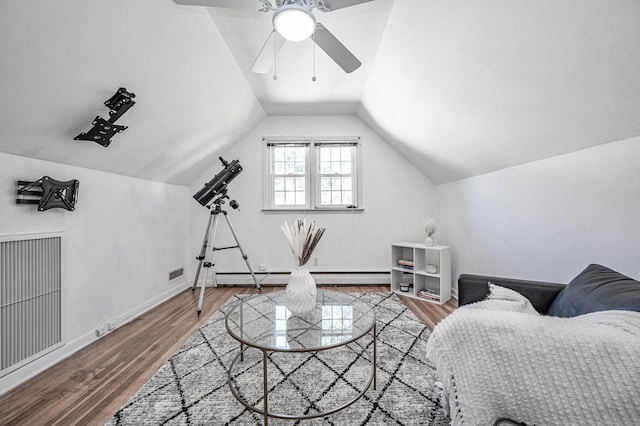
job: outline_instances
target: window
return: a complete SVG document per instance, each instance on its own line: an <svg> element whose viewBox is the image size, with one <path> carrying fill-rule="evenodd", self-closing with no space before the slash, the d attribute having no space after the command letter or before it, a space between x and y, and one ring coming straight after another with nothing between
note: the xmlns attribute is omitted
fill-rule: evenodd
<svg viewBox="0 0 640 426"><path fill-rule="evenodd" d="M308 146L303 144L271 144L269 149L271 158L271 175L273 198L273 206L304 206L308 204L308 195L309 191L308 186L309 179L307 178L308 162Z"/></svg>
<svg viewBox="0 0 640 426"><path fill-rule="evenodd" d="M317 147L319 154L320 206L344 206L353 205L353 168L354 164L353 157L354 146L343 144L319 144Z"/></svg>
<svg viewBox="0 0 640 426"><path fill-rule="evenodd" d="M305 140L297 139L285 140L265 139L264 150L265 156L264 197L264 209L279 210L323 209L334 210L353 209L358 207L360 203L360 147L359 138L344 138L337 140L317 139Z"/></svg>

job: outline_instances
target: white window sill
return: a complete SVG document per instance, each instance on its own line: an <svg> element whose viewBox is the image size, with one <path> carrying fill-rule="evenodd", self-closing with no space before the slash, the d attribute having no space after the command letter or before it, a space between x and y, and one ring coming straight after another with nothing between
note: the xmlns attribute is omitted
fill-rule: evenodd
<svg viewBox="0 0 640 426"><path fill-rule="evenodd" d="M364 208L357 208L335 207L333 208L329 207L327 208L263 208L262 211L264 213L272 213L276 214L289 213L360 213L364 211Z"/></svg>

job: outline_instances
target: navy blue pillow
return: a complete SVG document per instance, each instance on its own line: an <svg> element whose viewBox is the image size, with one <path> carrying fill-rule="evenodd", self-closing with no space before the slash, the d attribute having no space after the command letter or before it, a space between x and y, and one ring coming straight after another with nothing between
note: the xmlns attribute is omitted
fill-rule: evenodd
<svg viewBox="0 0 640 426"><path fill-rule="evenodd" d="M624 310L640 312L640 282L632 279L608 268L597 264L591 264L568 284L558 295L548 310L548 315L563 317L571 317L597 311L610 310Z"/></svg>

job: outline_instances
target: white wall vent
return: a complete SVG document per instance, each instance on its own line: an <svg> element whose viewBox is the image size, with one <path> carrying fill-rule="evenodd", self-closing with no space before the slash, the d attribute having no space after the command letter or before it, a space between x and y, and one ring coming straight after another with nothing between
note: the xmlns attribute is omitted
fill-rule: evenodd
<svg viewBox="0 0 640 426"><path fill-rule="evenodd" d="M62 345L62 235L44 234L45 236L0 237L0 376L3 376L54 349Z"/></svg>
<svg viewBox="0 0 640 426"><path fill-rule="evenodd" d="M171 271L169 271L169 282L171 282L183 276L184 276L184 267L180 267Z"/></svg>

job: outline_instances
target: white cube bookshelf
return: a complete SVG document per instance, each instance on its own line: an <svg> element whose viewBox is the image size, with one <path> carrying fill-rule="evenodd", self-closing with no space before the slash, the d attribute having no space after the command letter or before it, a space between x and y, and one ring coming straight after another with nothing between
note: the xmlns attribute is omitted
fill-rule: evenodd
<svg viewBox="0 0 640 426"><path fill-rule="evenodd" d="M391 253L392 257L391 272L391 290L401 295L407 296L437 304L445 304L451 297L451 258L450 247L438 245L432 247L428 247L420 243L401 242L392 244ZM418 296L423 290L438 296L431 299ZM437 265L437 272L427 272L427 265ZM413 269L400 266L400 261L407 261L403 263L413 263ZM401 283L409 284L409 291L401 291Z"/></svg>

